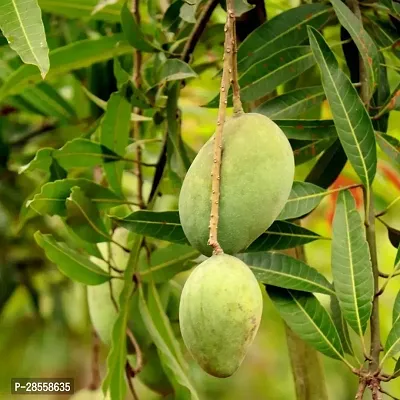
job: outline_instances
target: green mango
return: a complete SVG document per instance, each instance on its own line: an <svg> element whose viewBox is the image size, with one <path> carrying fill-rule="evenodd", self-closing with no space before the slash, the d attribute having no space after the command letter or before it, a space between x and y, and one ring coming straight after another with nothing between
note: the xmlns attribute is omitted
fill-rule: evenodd
<svg viewBox="0 0 400 400"><path fill-rule="evenodd" d="M181 333L184 343L193 357L203 370L211 375L222 378L231 376L240 366L258 330L262 314L263 302L260 286L249 267L240 260L227 254L213 255L194 269L185 284L182 293L179 312Z"/></svg>
<svg viewBox="0 0 400 400"><path fill-rule="evenodd" d="M245 249L271 225L283 208L290 194L294 176L294 158L290 144L283 132L272 120L260 114L250 113L232 117L225 122L223 133L223 147L221 177L221 193L219 203L218 241L225 253L234 254ZM200 150L189 169L184 180L179 197L179 215L184 232L192 246L209 257L213 250L208 245L210 212L211 212L211 173L214 156L214 135Z"/></svg>

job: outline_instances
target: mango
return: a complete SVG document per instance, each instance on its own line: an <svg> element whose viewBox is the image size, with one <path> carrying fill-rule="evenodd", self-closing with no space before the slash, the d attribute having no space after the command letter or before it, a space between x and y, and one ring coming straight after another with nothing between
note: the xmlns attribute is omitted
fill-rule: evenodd
<svg viewBox="0 0 400 400"><path fill-rule="evenodd" d="M182 291L179 313L182 338L189 352L204 371L213 376L223 378L231 376L240 366L258 330L261 318L263 305L262 294L258 283L249 267L237 258L226 254L220 254L211 257L196 267L187 280Z"/></svg>
<svg viewBox="0 0 400 400"><path fill-rule="evenodd" d="M234 254L244 250L271 225L283 208L290 194L294 176L294 156L289 142L279 127L267 117L256 113L248 113L233 117L226 121L223 132L223 147L221 177L221 193L219 205L218 241L225 253ZM211 173L213 161L214 135L200 150L186 174L179 197L179 215L184 232L191 245L209 257L212 253L212 248L207 244L209 235L209 223L211 208Z"/></svg>

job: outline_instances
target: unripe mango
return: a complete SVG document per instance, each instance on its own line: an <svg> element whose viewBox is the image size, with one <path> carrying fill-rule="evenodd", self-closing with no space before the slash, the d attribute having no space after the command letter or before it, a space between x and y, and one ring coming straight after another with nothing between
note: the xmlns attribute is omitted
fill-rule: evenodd
<svg viewBox="0 0 400 400"><path fill-rule="evenodd" d="M221 177L221 193L219 203L218 241L225 253L234 254L245 249L271 225L283 208L290 194L294 176L294 158L290 144L283 132L272 120L260 114L250 113L233 117L225 122L223 133L223 147ZM184 232L192 246L208 256L212 253L211 247L207 245L211 207L211 193L214 135L200 150L189 169L183 183L179 198L179 215Z"/></svg>
<svg viewBox="0 0 400 400"><path fill-rule="evenodd" d="M261 318L263 304L261 291L258 283L249 267L240 260L230 255L220 254L211 257L195 268L184 285L181 298L179 314L182 337L186 346L193 357L204 370L211 375L222 378L231 376L240 366L258 330Z"/></svg>

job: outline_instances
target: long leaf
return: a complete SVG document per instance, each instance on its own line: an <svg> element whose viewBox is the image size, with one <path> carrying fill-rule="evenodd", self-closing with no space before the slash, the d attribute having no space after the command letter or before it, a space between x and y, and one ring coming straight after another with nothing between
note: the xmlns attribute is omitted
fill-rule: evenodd
<svg viewBox="0 0 400 400"><path fill-rule="evenodd" d="M284 221L275 221L270 227L245 250L245 252L257 252L273 250L282 250L296 247L322 238L321 236L301 226Z"/></svg>
<svg viewBox="0 0 400 400"><path fill-rule="evenodd" d="M310 45L322 75L322 82L331 110L339 138L350 162L363 183L368 187L372 184L376 171L377 159L375 138L372 123L364 106L356 90L344 72L340 69L336 58L321 34L312 28L309 28Z"/></svg>
<svg viewBox="0 0 400 400"><path fill-rule="evenodd" d="M117 92L112 94L108 102L107 108L101 124L100 133L100 140L101 144L107 147L117 154L125 154L125 149L129 142L130 124L130 116L132 108L131 104L126 99L122 93ZM116 162L112 163L104 163L103 167L107 177L110 186L117 194L122 195L121 183L124 166L123 162Z"/></svg>
<svg viewBox="0 0 400 400"><path fill-rule="evenodd" d="M174 379L176 393L175 394L177 399L182 398L180 399L188 398L192 400L199 400L198 395L189 378L185 369L177 358L176 353L177 350L175 345L171 348L171 337L169 336L165 337L165 330L162 332L159 331L156 321L160 318L160 315L151 314L144 295L142 285L139 288L139 308L141 315L149 333L157 347L164 366L169 370L169 373ZM153 291L155 290L154 286L149 289ZM163 316L165 311L160 311ZM172 339L174 344L176 339Z"/></svg>
<svg viewBox="0 0 400 400"><path fill-rule="evenodd" d="M284 119L296 117L310 109L311 107L318 106L320 107L322 102L325 98L325 93L322 86L312 86L314 87L299 88L285 93L267 101L256 107L253 111L262 114L272 119Z"/></svg>
<svg viewBox="0 0 400 400"><path fill-rule="evenodd" d="M345 319L343 318L343 314L340 308L340 305L336 295L331 295L331 299L330 306L332 315L332 319L337 330L344 350L347 354L353 355L354 353L352 347L351 340L349 334L348 326Z"/></svg>
<svg viewBox="0 0 400 400"><path fill-rule="evenodd" d="M75 18L101 20L112 22L120 22L120 18L121 2L105 7L93 14L92 12L98 3L98 0L38 0L40 8L44 11L53 14L75 19Z"/></svg>
<svg viewBox="0 0 400 400"><path fill-rule="evenodd" d="M294 181L291 192L288 200L283 209L279 215L277 219L280 220L292 219L297 218L306 214L314 209L319 204L323 197L327 195L326 190L310 183L302 182Z"/></svg>
<svg viewBox="0 0 400 400"><path fill-rule="evenodd" d="M250 67L239 79L241 99L246 102L254 101L270 93L278 86L290 80L304 72L310 68L316 63L309 46L297 46L283 49L258 62ZM217 96L206 105L206 107L217 108L219 104L219 96ZM227 97L230 104L232 101L232 93Z"/></svg>
<svg viewBox="0 0 400 400"><path fill-rule="evenodd" d="M284 132L288 139L305 140L315 141L320 139L335 138L337 137L336 129L333 121L332 120L290 119L285 119L281 120L279 119L274 121L282 130Z"/></svg>
<svg viewBox="0 0 400 400"><path fill-rule="evenodd" d="M334 294L332 286L323 275L321 275L318 271L299 260L280 253L258 252L260 253L246 253L236 256L245 262L252 270L258 281L264 284L290 289L300 290L306 292L316 292L326 294Z"/></svg>
<svg viewBox="0 0 400 400"><path fill-rule="evenodd" d="M32 200L28 201L26 205L33 209L39 214L43 215L47 214L52 216L53 215L66 216L66 207L65 202L71 191L72 187L76 186L82 189L87 197L97 204L98 207L103 210L120 204L123 200L112 191L89 180L83 179L63 179L48 183L42 186L41 192L35 195Z"/></svg>
<svg viewBox="0 0 400 400"><path fill-rule="evenodd" d="M380 147L384 152L387 156L395 162L395 164L400 165L400 141L396 138L392 136L378 132L376 132L377 141Z"/></svg>
<svg viewBox="0 0 400 400"><path fill-rule="evenodd" d="M335 138L323 138L313 141L304 141L306 142L301 141L298 146L294 146L293 141L292 144L293 152L295 161L295 165L299 165L313 159L322 152L331 146L335 140Z"/></svg>
<svg viewBox="0 0 400 400"><path fill-rule="evenodd" d="M400 321L400 289L396 297L393 305L392 320L392 325L394 325L399 319Z"/></svg>
<svg viewBox="0 0 400 400"><path fill-rule="evenodd" d="M178 212L174 211L159 212L145 211L136 211L127 216L122 219L116 219L116 223L133 232L158 239L180 244L189 244L181 226Z"/></svg>
<svg viewBox="0 0 400 400"><path fill-rule="evenodd" d="M77 69L83 68L99 62L107 60L116 56L126 54L132 52L132 47L124 40L122 34L98 38L96 39L88 39L76 42L54 50L49 53L51 68L45 78L49 80L53 79ZM34 66L30 65L23 65L10 75L0 88L0 101L9 95L22 93L27 87L35 84L41 81L41 77Z"/></svg>
<svg viewBox="0 0 400 400"><path fill-rule="evenodd" d="M0 28L10 44L10 47L18 53L24 63L29 64L33 64L39 68L43 80L50 67L49 54L44 27L41 16L41 11L36 0L3 0L0 6Z"/></svg>
<svg viewBox="0 0 400 400"><path fill-rule="evenodd" d="M360 216L356 208L355 201L349 190L340 193L338 197L333 224L332 257L332 272L334 280L335 289L344 317L351 327L358 335L363 336L372 310L372 301L374 294L374 289L371 262L368 245L363 232L363 224Z"/></svg>
<svg viewBox="0 0 400 400"><path fill-rule="evenodd" d="M338 333L329 314L322 306L312 293L301 292L269 286L267 288L268 294L275 305L281 316L293 331L301 338L322 353L331 358L343 360L343 350Z"/></svg>
<svg viewBox="0 0 400 400"><path fill-rule="evenodd" d="M378 84L379 75L378 71L379 67L379 52L374 42L365 30L364 30L362 22L356 16L341 0L330 0L333 6L340 23L348 32L357 46L360 55L363 61L367 76L367 82L369 86L369 98L371 98Z"/></svg>
<svg viewBox="0 0 400 400"><path fill-rule="evenodd" d="M398 319L394 325L392 327L389 333L384 347L385 351L385 353L382 359L381 364L381 365L390 357L394 356L398 353L400 352L400 319Z"/></svg>
<svg viewBox="0 0 400 400"><path fill-rule="evenodd" d="M290 9L269 20L265 23L256 29L243 41L238 50L238 67L240 71L244 71L257 62L284 48L301 44L307 40L307 26L309 25L318 29L334 18L333 9L327 5L319 4L308 4L302 6Z"/></svg>
<svg viewBox="0 0 400 400"><path fill-rule="evenodd" d="M76 281L89 285L98 285L110 280L112 277L95 264L90 261L88 257L86 257L70 248L64 243L60 243L56 242L52 235L47 234L43 234L37 231L34 236L37 243L45 252L46 255L49 260L55 263L59 270L68 277Z"/></svg>

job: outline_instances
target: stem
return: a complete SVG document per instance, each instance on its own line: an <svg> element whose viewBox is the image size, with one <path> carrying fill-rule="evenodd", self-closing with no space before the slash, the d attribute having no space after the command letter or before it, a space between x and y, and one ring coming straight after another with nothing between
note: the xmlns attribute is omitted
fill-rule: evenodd
<svg viewBox="0 0 400 400"><path fill-rule="evenodd" d="M127 327L127 335L134 349L136 356L136 364L135 368L131 368L131 375L132 377L139 373L142 370L143 366L143 357L142 352L138 343L134 335L131 330Z"/></svg>
<svg viewBox="0 0 400 400"><path fill-rule="evenodd" d="M208 243L213 249L213 254L221 254L223 251L218 242L218 232L220 190L222 155L222 135L225 122L228 95L230 84L232 77L232 65L234 49L231 46L234 41L233 37L235 18L232 0L227 0L227 17L224 30L225 34L223 65L223 70L220 89L219 109L218 111L217 126L214 138L213 162L211 175L212 179L211 209L210 218L210 223L209 227L210 231Z"/></svg>
<svg viewBox="0 0 400 400"><path fill-rule="evenodd" d="M234 12L232 17L233 21L232 26L233 24L232 33L232 77L233 99L233 109L234 115L239 115L244 113L243 108L240 97L240 88L238 80L237 57L237 45L236 22L236 18Z"/></svg>
<svg viewBox="0 0 400 400"><path fill-rule="evenodd" d="M141 146L136 146L136 153L137 165L136 163L135 173L137 177L137 191L138 201L140 209L146 208L145 207L143 195L143 177L141 165L142 153ZM133 54L134 60L133 66L134 70L132 78L133 82L138 90L140 89L142 81L141 76L142 59L142 55L141 51L135 49ZM132 0L132 13L137 23L140 27L140 22L141 20L140 15L139 4L139 0ZM133 121L133 136L136 141L140 141L140 125L139 121ZM133 111L137 114L141 115L141 108L135 107Z"/></svg>

